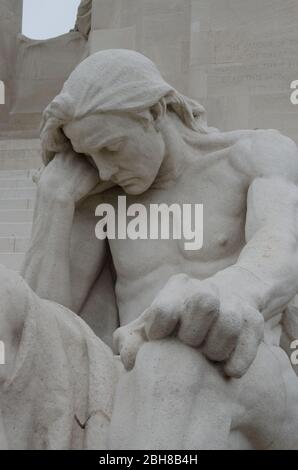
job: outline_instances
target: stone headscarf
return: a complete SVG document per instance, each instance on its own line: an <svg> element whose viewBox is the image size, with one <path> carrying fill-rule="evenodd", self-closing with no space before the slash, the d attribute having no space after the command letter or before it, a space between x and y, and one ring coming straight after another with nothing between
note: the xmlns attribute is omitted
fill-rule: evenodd
<svg viewBox="0 0 298 470"><path fill-rule="evenodd" d="M44 111L41 126L41 135L44 163L46 164L59 152L66 150L69 146L69 142L63 132L63 126L71 121L78 120L88 115L109 112L128 112L135 113L147 110L164 99L167 106L171 108L189 128L206 133L205 109L199 104L182 95L178 92L164 80L154 63L140 53L128 50L115 49L102 51L92 55L78 65L65 83L61 92L49 105Z"/></svg>

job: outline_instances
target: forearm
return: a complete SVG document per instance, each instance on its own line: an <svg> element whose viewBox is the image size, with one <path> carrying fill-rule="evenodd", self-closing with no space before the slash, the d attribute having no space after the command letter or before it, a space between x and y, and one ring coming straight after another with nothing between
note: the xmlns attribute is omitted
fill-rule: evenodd
<svg viewBox="0 0 298 470"><path fill-rule="evenodd" d="M29 249L26 256L22 271L23 277L38 296L60 303L71 308L70 264L69 259L69 255L70 239L75 208L74 203L66 199L60 198L46 198L41 194L37 200L34 216L32 235Z"/></svg>
<svg viewBox="0 0 298 470"><path fill-rule="evenodd" d="M265 320L269 318L286 306L287 303L295 296L298 291L298 257L297 242L294 235L289 231L284 230L283 234L264 229L256 233L243 249L236 263L232 266L218 273L215 277L216 281L223 289L227 287L227 293L235 293L246 301L253 304L257 309L263 313Z"/></svg>

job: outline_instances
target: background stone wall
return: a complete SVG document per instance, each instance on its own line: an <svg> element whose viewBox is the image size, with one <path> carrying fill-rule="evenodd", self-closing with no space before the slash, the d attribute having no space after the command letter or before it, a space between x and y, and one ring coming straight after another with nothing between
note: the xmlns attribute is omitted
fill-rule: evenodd
<svg viewBox="0 0 298 470"><path fill-rule="evenodd" d="M2 129L8 129L10 126L10 118L9 114L11 105L11 97L13 93L13 82L17 52L17 35L21 32L22 18L22 0L1 0L0 5L0 79L5 83L5 105L0 105L0 134Z"/></svg>
<svg viewBox="0 0 298 470"><path fill-rule="evenodd" d="M207 108L210 123L224 130L239 128L277 128L298 141L298 107L290 103L290 83L298 77L298 0L192 0L192 13L190 94L200 100Z"/></svg>
<svg viewBox="0 0 298 470"><path fill-rule="evenodd" d="M181 91L200 101L207 108L209 123L223 130L239 128L277 128L298 141L298 107L290 103L290 83L298 78L298 0L86 0L82 0L75 31L47 41L35 41L21 37L22 0L0 0L0 77L6 84L7 106L0 106L0 138L9 134L32 137L32 132L36 134L41 111L58 91L70 72L85 55L105 48L131 48L144 53L155 61L168 81ZM92 11L92 27L87 46L91 7Z"/></svg>
<svg viewBox="0 0 298 470"><path fill-rule="evenodd" d="M298 0L93 0L92 32L90 38L90 53L101 49L122 47L135 49L147 55L156 62L167 79L177 88L202 102L207 108L209 123L225 130L240 128L277 128L298 141L298 108L290 103L290 83L298 77Z"/></svg>
<svg viewBox="0 0 298 470"><path fill-rule="evenodd" d="M0 139L27 138L37 137L39 132L39 125L42 112L47 105L60 91L64 82L77 64L87 56L89 51L88 37L91 24L91 12L92 0L82 0L80 5L74 30L63 35L45 40L34 40L21 34L22 28L22 0L0 0L0 80L4 81L6 90L6 106L0 106ZM68 0L61 0L61 11L56 14L63 14L63 2Z"/></svg>
<svg viewBox="0 0 298 470"><path fill-rule="evenodd" d="M92 27L90 38L90 53L107 48L125 48L137 50L148 56L159 66L167 80L184 93L188 93L188 86L190 62L191 5L191 0L93 0Z"/></svg>

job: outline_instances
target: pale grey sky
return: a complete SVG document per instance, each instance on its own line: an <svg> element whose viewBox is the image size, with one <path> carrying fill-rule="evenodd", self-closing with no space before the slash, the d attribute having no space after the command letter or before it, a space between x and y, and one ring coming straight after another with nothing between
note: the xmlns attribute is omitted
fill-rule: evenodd
<svg viewBox="0 0 298 470"><path fill-rule="evenodd" d="M78 5L80 4L80 0L23 0L23 34L33 39L45 39L63 34L67 32L74 27Z"/></svg>

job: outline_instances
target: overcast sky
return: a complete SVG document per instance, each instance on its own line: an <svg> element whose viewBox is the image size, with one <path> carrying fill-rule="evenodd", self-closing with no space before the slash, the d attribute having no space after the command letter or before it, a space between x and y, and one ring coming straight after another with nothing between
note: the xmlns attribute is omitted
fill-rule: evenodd
<svg viewBox="0 0 298 470"><path fill-rule="evenodd" d="M45 39L63 34L67 32L74 27L78 5L80 4L80 0L23 0L23 34L33 39Z"/></svg>

